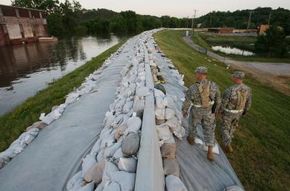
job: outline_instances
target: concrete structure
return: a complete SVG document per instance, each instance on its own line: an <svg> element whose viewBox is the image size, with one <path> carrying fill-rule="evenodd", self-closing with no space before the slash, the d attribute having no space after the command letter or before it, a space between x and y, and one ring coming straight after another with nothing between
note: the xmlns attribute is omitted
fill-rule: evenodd
<svg viewBox="0 0 290 191"><path fill-rule="evenodd" d="M3 5L0 5L0 46L14 44L18 44L30 42L34 42L38 40L38 37L42 37L47 36L47 29L46 12L39 10L22 8Z"/></svg>

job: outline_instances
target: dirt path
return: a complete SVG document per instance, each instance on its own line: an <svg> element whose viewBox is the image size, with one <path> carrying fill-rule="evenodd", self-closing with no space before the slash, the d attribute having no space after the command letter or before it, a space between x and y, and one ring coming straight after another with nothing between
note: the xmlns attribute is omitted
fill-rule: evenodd
<svg viewBox="0 0 290 191"><path fill-rule="evenodd" d="M242 70L249 74L256 79L261 82L275 88L277 90L287 95L290 95L290 84L289 86L290 78L290 64L282 63L276 63L254 62L250 62L240 61L234 60L230 58L221 56L211 51L207 50L207 55L219 61L224 63L234 69ZM205 53L203 48L194 43L190 37L183 37L184 41L193 48L198 51L202 53Z"/></svg>

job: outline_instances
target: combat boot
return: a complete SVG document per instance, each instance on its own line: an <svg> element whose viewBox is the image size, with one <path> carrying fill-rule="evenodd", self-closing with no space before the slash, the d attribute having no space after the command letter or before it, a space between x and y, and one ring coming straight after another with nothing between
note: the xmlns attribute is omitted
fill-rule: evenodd
<svg viewBox="0 0 290 191"><path fill-rule="evenodd" d="M190 145L194 145L195 144L194 137L190 136L189 137L188 135L187 140Z"/></svg>
<svg viewBox="0 0 290 191"><path fill-rule="evenodd" d="M213 150L213 146L208 146L207 160L208 159L210 161L214 161L214 155Z"/></svg>
<svg viewBox="0 0 290 191"><path fill-rule="evenodd" d="M233 148L232 148L231 144L228 144L228 146L227 144L225 148L227 153L232 153L233 152Z"/></svg>

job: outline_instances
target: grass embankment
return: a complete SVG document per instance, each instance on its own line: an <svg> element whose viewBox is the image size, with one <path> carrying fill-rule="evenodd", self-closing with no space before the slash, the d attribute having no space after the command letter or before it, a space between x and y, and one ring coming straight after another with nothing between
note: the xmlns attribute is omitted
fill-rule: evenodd
<svg viewBox="0 0 290 191"><path fill-rule="evenodd" d="M227 155L232 165L241 181L247 190L289 190L290 186L290 152L289 148L290 142L290 97L278 92L273 89L262 84L253 79L248 78L245 83L249 85L253 91L253 104L249 114L242 118L240 128L236 133L233 145L235 150L233 154ZM231 85L230 76L230 71L226 70L222 63L214 61L210 58L195 51L182 40L182 32L176 31L161 31L154 36L156 40L162 50L173 62L180 72L185 75L185 83L188 88L195 81L194 74L195 67L202 65L208 67L209 71L209 78L218 83L222 92L227 87ZM220 128L218 124L217 131L217 139L221 145Z"/></svg>
<svg viewBox="0 0 290 191"><path fill-rule="evenodd" d="M115 45L98 56L89 61L85 64L72 72L66 75L60 79L52 83L45 89L39 92L34 96L28 99L14 110L6 115L0 117L0 151L2 151L8 147L24 130L34 122L38 120L40 113L45 113L49 112L54 105L59 105L65 101L65 96L76 88L80 86L81 84L89 74L93 72L101 66L105 60L121 46L126 40L122 40L119 44Z"/></svg>
<svg viewBox="0 0 290 191"><path fill-rule="evenodd" d="M192 38L193 42L194 42L200 46L205 47L203 48L211 49L212 46L228 46L237 48L248 51L255 52L255 44L257 37L249 36L235 36L223 35L204 33L199 33L195 32ZM290 55L289 55L285 58L281 58L265 57L256 55L252 56L244 56L231 54L227 54L217 51L215 51L219 54L223 56L231 57L232 59L244 61L254 61L261 62L286 63L290 63ZM290 41L288 40L287 39L287 43L290 49Z"/></svg>

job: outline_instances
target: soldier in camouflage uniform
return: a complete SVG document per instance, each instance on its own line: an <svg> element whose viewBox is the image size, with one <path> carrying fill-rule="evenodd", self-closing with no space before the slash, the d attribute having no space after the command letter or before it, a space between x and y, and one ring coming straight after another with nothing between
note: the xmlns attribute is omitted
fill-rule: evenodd
<svg viewBox="0 0 290 191"><path fill-rule="evenodd" d="M184 118L187 117L189 108L191 107L190 111L189 120L189 134L187 138L188 142L193 145L194 143L194 139L197 134L197 126L201 125L203 129L204 139L206 146L208 146L208 151L207 158L211 161L215 160L214 159L213 151L212 150L215 143L215 126L216 128L215 120L215 116L218 111L221 102L220 93L218 86L213 82L207 79L207 67L198 67L195 72L196 72L196 77L197 81L187 90L186 94L186 98L182 108Z"/></svg>
<svg viewBox="0 0 290 191"><path fill-rule="evenodd" d="M250 108L252 100L251 89L243 83L243 79L245 75L243 72L237 71L232 74L232 80L235 84L230 87L226 89L223 95L221 110L222 116L222 135L225 148L227 152L233 152L233 147L232 149L231 144L234 132L238 126L239 122L241 116L246 114Z"/></svg>

